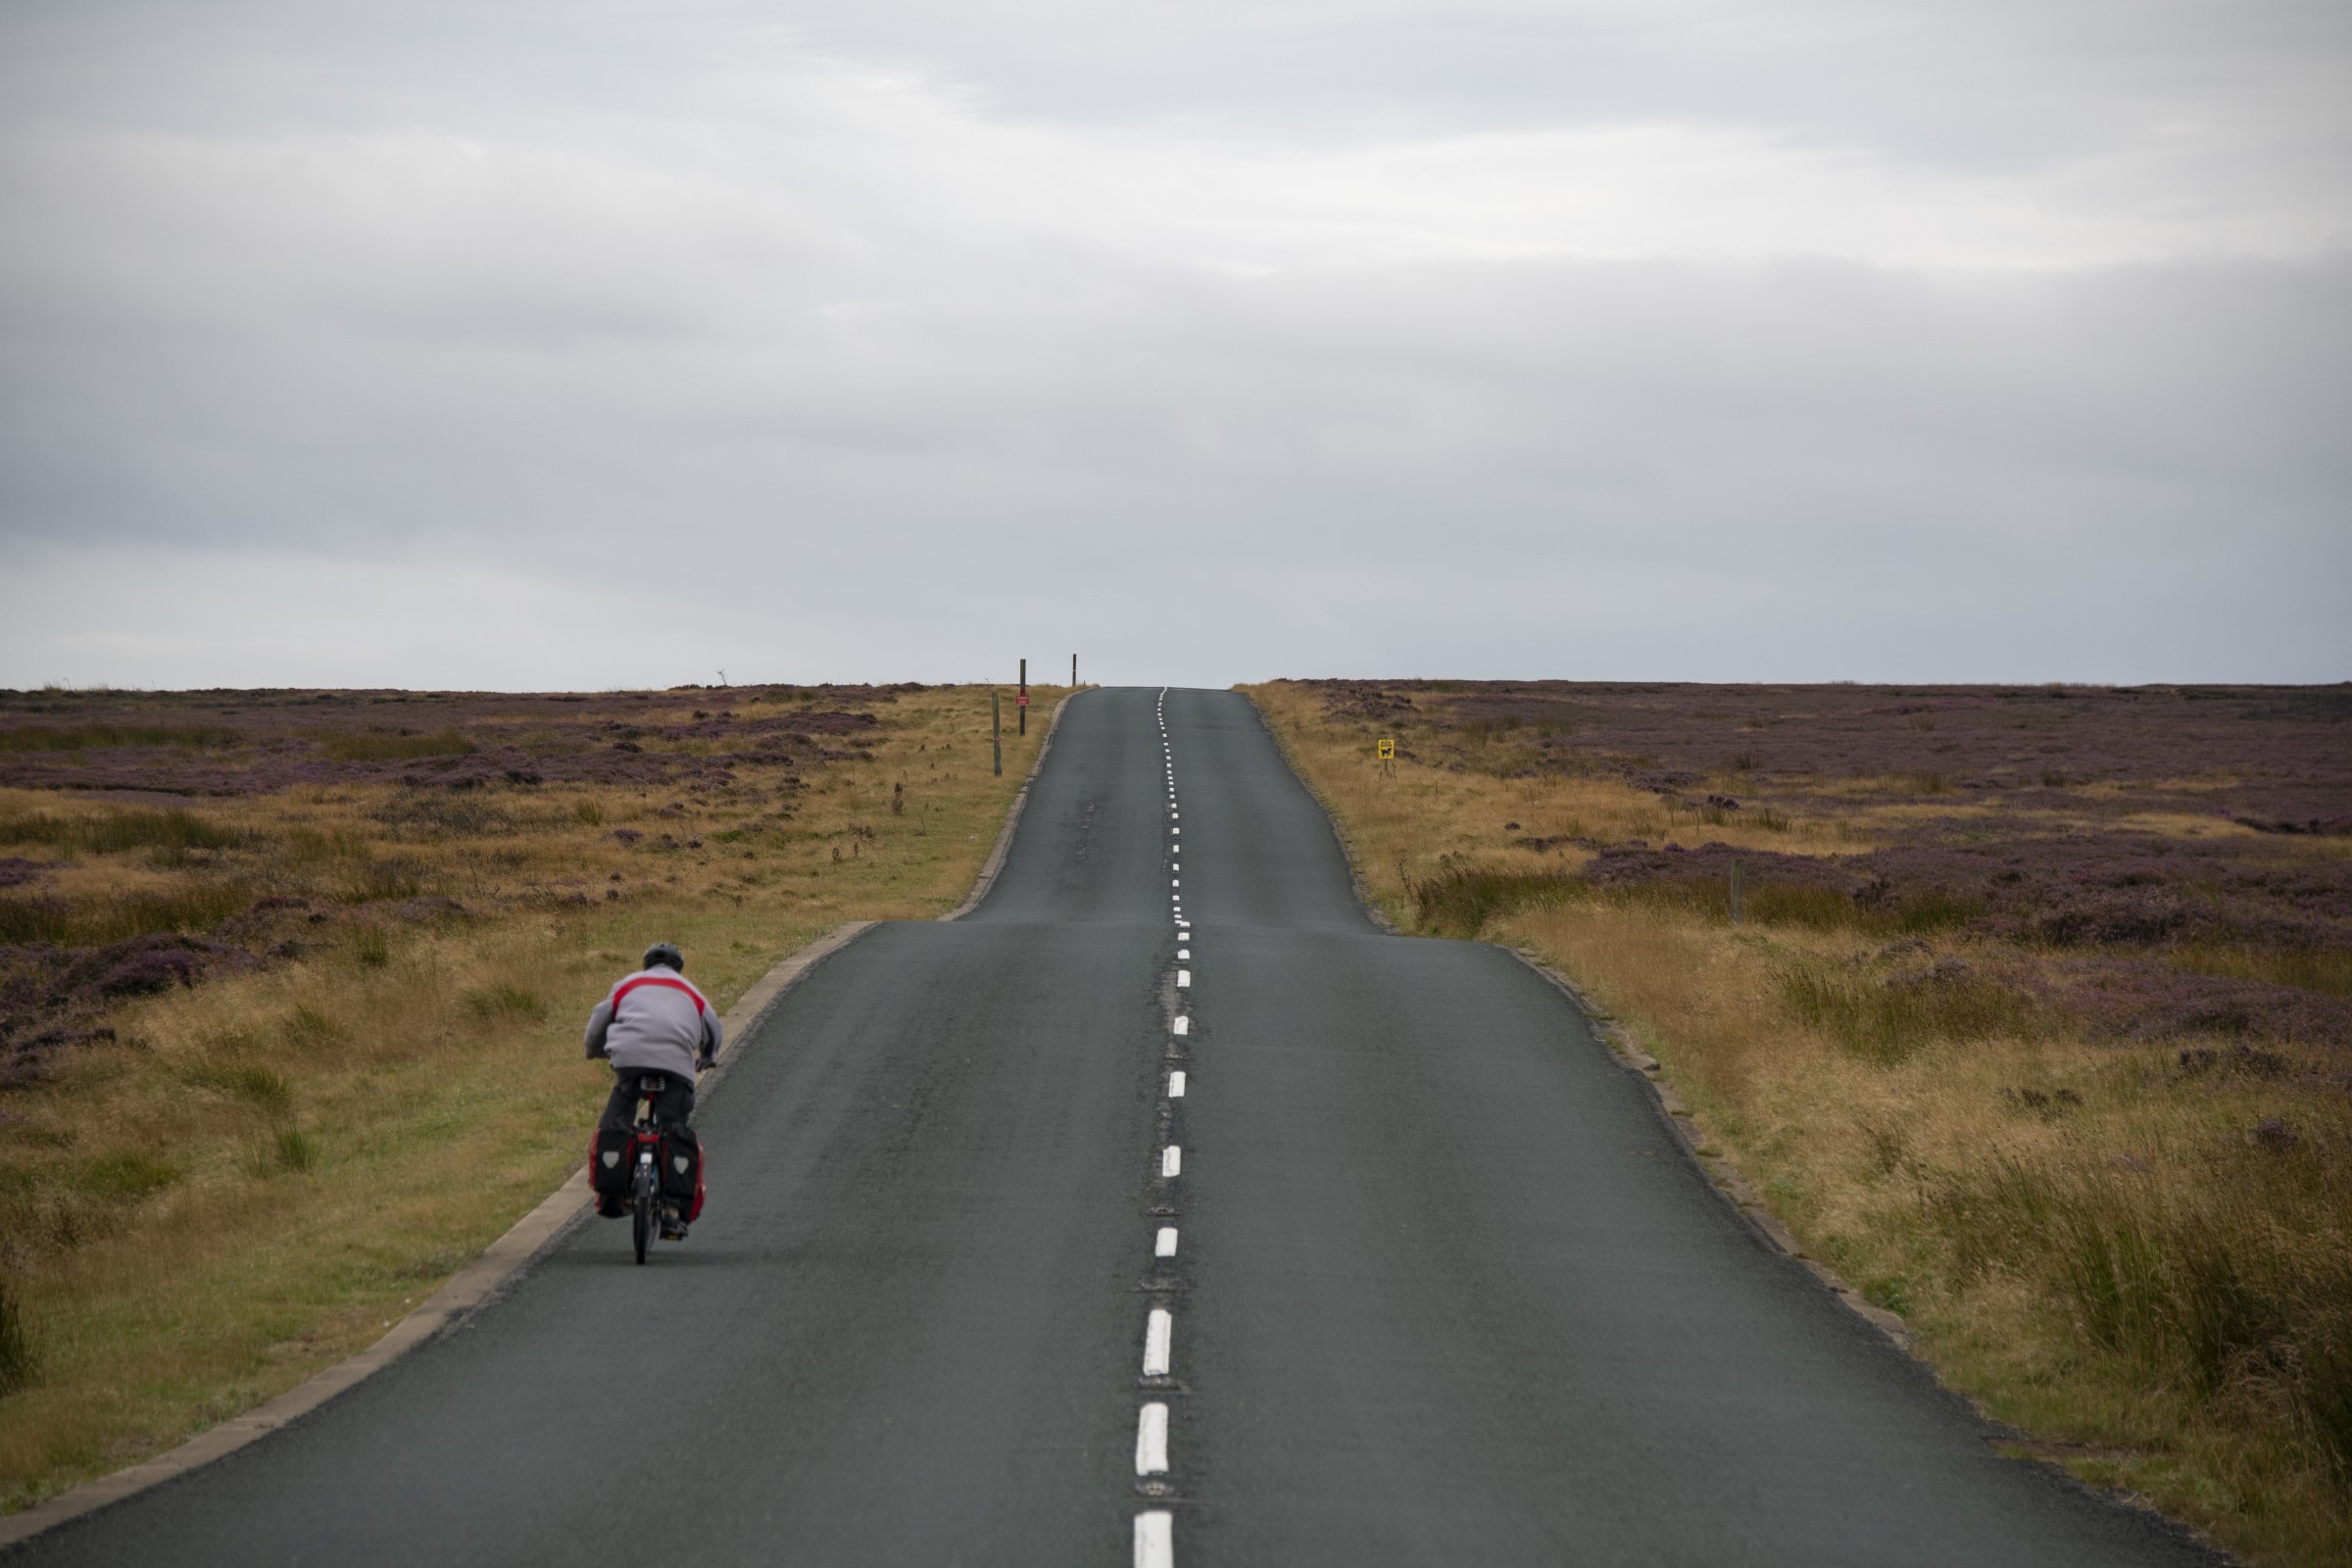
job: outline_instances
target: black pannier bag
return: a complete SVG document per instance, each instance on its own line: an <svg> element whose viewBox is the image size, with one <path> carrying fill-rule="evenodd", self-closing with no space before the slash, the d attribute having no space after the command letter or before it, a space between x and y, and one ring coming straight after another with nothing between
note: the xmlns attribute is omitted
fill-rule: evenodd
<svg viewBox="0 0 2352 1568"><path fill-rule="evenodd" d="M683 1217L690 1222L699 1216L704 1198L703 1157L698 1136L691 1126L673 1126L662 1130L659 1165L662 1191L665 1199L677 1204Z"/></svg>
<svg viewBox="0 0 2352 1568"><path fill-rule="evenodd" d="M589 1157L589 1170L592 1190L601 1196L627 1197L631 1178L629 1148L632 1136L630 1129L599 1127L592 1136Z"/></svg>

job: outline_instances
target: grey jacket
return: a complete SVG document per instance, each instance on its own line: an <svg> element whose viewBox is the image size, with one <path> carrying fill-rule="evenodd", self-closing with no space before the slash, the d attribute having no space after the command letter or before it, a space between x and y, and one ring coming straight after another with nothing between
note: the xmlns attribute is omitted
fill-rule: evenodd
<svg viewBox="0 0 2352 1568"><path fill-rule="evenodd" d="M721 1047L723 1035L720 1019L701 992L674 969L659 965L621 978L591 1013L583 1043L588 1058L608 1057L617 1071L663 1070L693 1080L698 1066L710 1063Z"/></svg>

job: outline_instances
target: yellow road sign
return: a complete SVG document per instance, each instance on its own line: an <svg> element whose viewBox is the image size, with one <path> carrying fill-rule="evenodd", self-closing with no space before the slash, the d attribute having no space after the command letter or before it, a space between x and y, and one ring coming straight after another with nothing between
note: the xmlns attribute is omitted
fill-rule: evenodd
<svg viewBox="0 0 2352 1568"><path fill-rule="evenodd" d="M1395 741L1390 738L1381 738L1377 744L1377 758L1382 760L1389 760L1394 759L1395 753Z"/></svg>

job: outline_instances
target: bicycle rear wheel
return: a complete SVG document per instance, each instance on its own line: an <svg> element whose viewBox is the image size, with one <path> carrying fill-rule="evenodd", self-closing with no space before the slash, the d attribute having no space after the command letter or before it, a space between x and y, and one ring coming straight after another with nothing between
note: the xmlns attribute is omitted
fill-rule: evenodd
<svg viewBox="0 0 2352 1568"><path fill-rule="evenodd" d="M640 1266L646 1262L652 1233L655 1222L655 1199L651 1183L641 1179L633 1196L633 1238L636 1261Z"/></svg>

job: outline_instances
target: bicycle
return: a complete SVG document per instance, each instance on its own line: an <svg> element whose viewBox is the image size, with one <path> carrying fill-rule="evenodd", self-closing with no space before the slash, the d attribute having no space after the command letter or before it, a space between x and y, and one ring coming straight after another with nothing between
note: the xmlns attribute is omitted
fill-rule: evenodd
<svg viewBox="0 0 2352 1568"><path fill-rule="evenodd" d="M699 1216L703 1196L702 1154L699 1142L688 1125L670 1127L656 1107L668 1083L663 1073L645 1073L638 1076L635 1116L620 1149L612 1149L601 1131L592 1145L592 1174L599 1163L612 1175L596 1182L597 1191L618 1197L632 1220L633 1246L637 1264L644 1265L656 1231L665 1240L684 1240L686 1223ZM625 1165L625 1186L616 1177L615 1165ZM608 1208L603 1211L616 1217L619 1210ZM664 1161L674 1168L665 1173Z"/></svg>
<svg viewBox="0 0 2352 1568"><path fill-rule="evenodd" d="M635 1258L640 1266L644 1265L662 1199L659 1164L660 1119L654 1108L656 1098L665 1083L658 1074L640 1078L640 1094L629 1147L632 1166L630 1199Z"/></svg>

